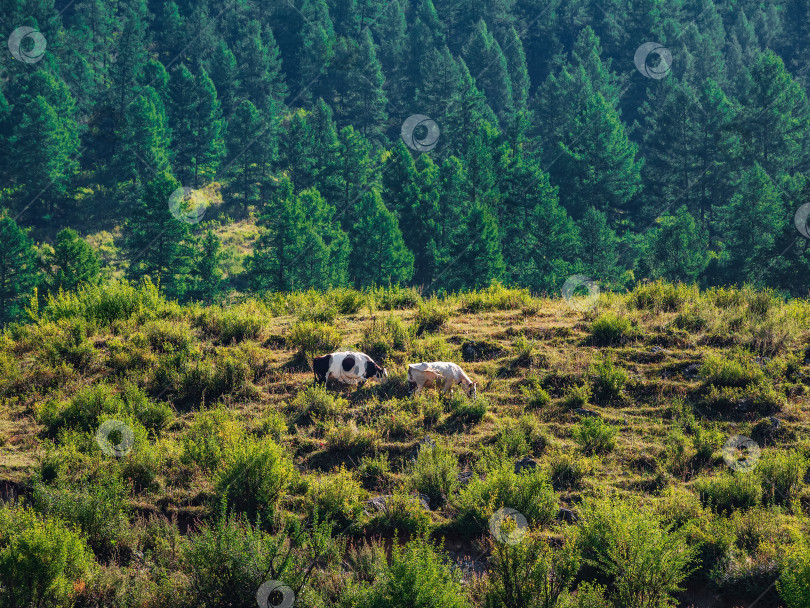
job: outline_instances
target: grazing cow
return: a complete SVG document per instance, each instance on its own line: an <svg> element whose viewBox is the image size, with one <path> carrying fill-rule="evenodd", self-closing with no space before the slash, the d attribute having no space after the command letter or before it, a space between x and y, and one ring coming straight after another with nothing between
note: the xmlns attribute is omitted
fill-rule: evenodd
<svg viewBox="0 0 810 608"><path fill-rule="evenodd" d="M416 364L409 364L408 373L409 386L412 394L416 394L424 387L431 387L443 381L442 393L448 393L454 384L460 384L468 397L475 399L477 395L477 382L473 382L457 364L450 362L423 362Z"/></svg>
<svg viewBox="0 0 810 608"><path fill-rule="evenodd" d="M388 376L386 368L380 366L364 353L356 352L337 352L313 358L313 368L316 384L320 383L325 384L330 379L334 379L344 384L358 384L363 385L368 379L373 378L381 379Z"/></svg>

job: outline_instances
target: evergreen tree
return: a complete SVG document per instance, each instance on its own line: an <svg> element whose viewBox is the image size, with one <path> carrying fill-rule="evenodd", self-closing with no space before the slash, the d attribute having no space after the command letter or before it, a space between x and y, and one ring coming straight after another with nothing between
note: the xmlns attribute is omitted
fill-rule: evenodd
<svg viewBox="0 0 810 608"><path fill-rule="evenodd" d="M498 223L491 211L483 203L475 203L464 221L462 230L458 234L452 248L452 258L450 264L444 269L440 269L434 280L434 286L442 286L449 290L479 289L489 286L493 280L502 280L505 269L500 244L500 237Z"/></svg>
<svg viewBox="0 0 810 608"><path fill-rule="evenodd" d="M525 52L521 40L514 27L509 27L502 48L506 62L511 86L514 105L517 111L526 111L531 83L529 78Z"/></svg>
<svg viewBox="0 0 810 608"><path fill-rule="evenodd" d="M170 196L180 187L180 183L167 172L157 176L142 188L134 211L124 224L125 244L130 262L127 274L128 278L135 280L147 277L159 284L161 289L170 297L181 298L188 288L188 274L191 268L191 249L193 245L193 238L188 224L173 217L169 207Z"/></svg>
<svg viewBox="0 0 810 608"><path fill-rule="evenodd" d="M210 306L221 292L223 275L220 265L222 258L221 241L210 228L199 241L199 249L196 260L191 273L191 278L193 285L191 292L192 297L201 300Z"/></svg>
<svg viewBox="0 0 810 608"><path fill-rule="evenodd" d="M368 141L350 125L342 129L339 134L340 146L340 173L341 195L336 204L338 211L338 216L345 231L349 233L357 218L356 209L362 196L367 190L370 183L374 180L372 162L370 155L371 147Z"/></svg>
<svg viewBox="0 0 810 608"><path fill-rule="evenodd" d="M128 106L125 125L120 134L120 143L112 164L116 168L117 178L120 181L141 179L142 183L148 181L155 175L169 170L170 141L166 115L163 103L154 88L147 86L143 90L141 95Z"/></svg>
<svg viewBox="0 0 810 608"><path fill-rule="evenodd" d="M116 44L115 62L111 67L111 90L113 97L112 105L116 110L119 116L124 116L128 105L140 92L137 82L137 78L147 61L148 37L147 27L148 23L148 10L146 0L126 0L124 7L124 26Z"/></svg>
<svg viewBox="0 0 810 608"><path fill-rule="evenodd" d="M235 55L229 48L225 40L220 40L214 49L208 69L209 74L217 92L221 105L223 117L230 118L236 109L238 93L241 89L240 72Z"/></svg>
<svg viewBox="0 0 810 608"><path fill-rule="evenodd" d="M352 253L349 268L349 273L356 287L402 283L409 281L413 274L414 255L406 247L395 215L386 208L378 191L373 190L364 194L359 202L356 222L351 233L352 239L351 243Z"/></svg>
<svg viewBox="0 0 810 608"><path fill-rule="evenodd" d="M778 253L775 249L776 240L783 226L784 217L781 197L769 176L761 165L757 164L753 168L743 172L736 193L728 204L721 211L721 240L724 246L721 260L728 282L750 281L762 284L766 282L768 264Z"/></svg>
<svg viewBox="0 0 810 608"><path fill-rule="evenodd" d="M660 227L651 233L651 252L655 263L654 276L661 276L668 280L689 283L696 282L708 265L707 243L694 219L685 206L680 206L674 215L667 215L660 219Z"/></svg>
<svg viewBox="0 0 810 608"><path fill-rule="evenodd" d="M504 125L509 115L514 112L514 103L512 86L507 63L500 46L488 29L485 22L479 21L464 48L464 60L475 80L476 85L485 95L491 107Z"/></svg>
<svg viewBox="0 0 810 608"><path fill-rule="evenodd" d="M45 269L48 276L47 281L48 288L52 293L60 290L73 291L83 284L98 282L100 275L100 259L90 244L80 237L75 230L67 228L60 231L57 235L55 245L45 256Z"/></svg>
<svg viewBox="0 0 810 608"><path fill-rule="evenodd" d="M617 287L623 269L620 264L618 248L619 242L614 231L609 226L606 214L590 206L585 213L580 224L580 231L582 247L581 257L583 272L601 285Z"/></svg>
<svg viewBox="0 0 810 608"><path fill-rule="evenodd" d="M256 183L258 176L263 173L263 164L266 158L265 146L269 143L264 137L259 137L253 144L246 148L245 144L264 131L264 124L257 108L248 100L243 100L239 105L228 127L226 139L228 158L228 163L237 179L245 211L250 202L256 200L258 194Z"/></svg>
<svg viewBox="0 0 810 608"><path fill-rule="evenodd" d="M18 319L23 311L25 302L38 280L36 265L35 247L24 230L20 228L14 220L4 213L0 213L0 324L4 325L9 322Z"/></svg>

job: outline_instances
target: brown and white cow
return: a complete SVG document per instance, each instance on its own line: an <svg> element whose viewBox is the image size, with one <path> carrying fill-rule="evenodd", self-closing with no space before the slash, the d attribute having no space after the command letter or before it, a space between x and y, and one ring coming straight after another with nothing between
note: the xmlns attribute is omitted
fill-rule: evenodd
<svg viewBox="0 0 810 608"><path fill-rule="evenodd" d="M477 382L473 382L465 372L457 364L450 362L424 362L416 364L408 364L408 377L411 394L418 394L425 386L429 388L443 382L442 393L448 393L455 384L460 384L468 397L475 399L477 395Z"/></svg>
<svg viewBox="0 0 810 608"><path fill-rule="evenodd" d="M316 384L325 384L331 378L344 384L363 385L368 379L373 378L381 379L388 376L386 368L380 366L367 355L360 352L344 351L313 358L313 368Z"/></svg>

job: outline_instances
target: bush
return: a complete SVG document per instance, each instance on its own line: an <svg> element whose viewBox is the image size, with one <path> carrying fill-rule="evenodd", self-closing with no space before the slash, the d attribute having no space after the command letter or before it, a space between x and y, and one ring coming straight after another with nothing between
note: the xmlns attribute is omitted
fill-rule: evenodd
<svg viewBox="0 0 810 608"><path fill-rule="evenodd" d="M457 354L456 350L452 347L440 336L434 336L415 341L411 350L411 355L414 360L419 361L452 361L456 358Z"/></svg>
<svg viewBox="0 0 810 608"><path fill-rule="evenodd" d="M659 280L654 282L638 283L630 294L629 300L636 308L660 312L672 312L679 311L686 303L698 301L700 295L697 285L686 285L679 283L671 283Z"/></svg>
<svg viewBox="0 0 810 608"><path fill-rule="evenodd" d="M760 477L764 496L767 501L779 504L789 504L802 488L808 465L807 459L800 453L796 451L770 451L765 453L757 464L756 473Z"/></svg>
<svg viewBox="0 0 810 608"><path fill-rule="evenodd" d="M446 323L450 316L449 310L444 306L440 304L437 298L434 297L419 304L417 312L414 318L416 335L420 335L426 332L433 332L437 331Z"/></svg>
<svg viewBox="0 0 810 608"><path fill-rule="evenodd" d="M423 507L418 499L401 491L396 491L388 497L387 495L384 509L375 514L369 522L369 527L373 530L383 533L389 534L395 531L411 534L422 534L428 531L432 522L430 515Z"/></svg>
<svg viewBox="0 0 810 608"><path fill-rule="evenodd" d="M477 313L495 310L511 310L518 309L531 302L531 295L527 289L508 289L496 280L486 289L461 294L461 310L464 312Z"/></svg>
<svg viewBox="0 0 810 608"><path fill-rule="evenodd" d="M409 542L402 548L395 542L392 548L390 565L382 561L382 571L378 573L374 584L370 591L357 605L361 608L401 608L410 606L422 608L471 608L462 585L460 572L449 565L446 558L438 553L434 547L427 539L420 537Z"/></svg>
<svg viewBox="0 0 810 608"><path fill-rule="evenodd" d="M626 608L663 608L673 605L675 593L681 590L679 586L693 570L696 548L689 546L685 532L663 524L659 516L649 509L613 498L589 502L584 505L578 540L584 561L597 569L611 580L613 589L612 600L614 605Z"/></svg>
<svg viewBox="0 0 810 608"><path fill-rule="evenodd" d="M379 488L390 478L391 470L387 452L384 452L372 458L364 456L358 468L358 472L364 484L372 488Z"/></svg>
<svg viewBox="0 0 810 608"><path fill-rule="evenodd" d="M591 334L593 339L596 344L604 346L623 343L633 337L635 333L631 322L628 318L617 315L611 312L606 312L593 321L590 328Z"/></svg>
<svg viewBox="0 0 810 608"><path fill-rule="evenodd" d="M592 467L590 461L574 454L558 450L555 450L550 456L548 460L547 471L553 487L556 491L571 490L580 488L584 479L592 472Z"/></svg>
<svg viewBox="0 0 810 608"><path fill-rule="evenodd" d="M700 495L702 502L712 507L720 513L725 512L729 513L735 510L751 508L761 503L762 498L762 488L758 478L753 474L739 472L732 474L726 474L710 479L706 478L698 479L695 483L695 489Z"/></svg>
<svg viewBox="0 0 810 608"><path fill-rule="evenodd" d="M0 604L11 607L46 606L55 608L71 606L73 593L88 580L94 565L93 557L80 535L57 519L42 518L31 509L6 504L0 507Z"/></svg>
<svg viewBox="0 0 810 608"><path fill-rule="evenodd" d="M328 298L332 301L340 314L347 315L357 314L367 302L367 296L359 291L353 289L343 288L331 289L327 294Z"/></svg>
<svg viewBox="0 0 810 608"><path fill-rule="evenodd" d="M407 350L411 341L411 336L408 330L400 319L391 315L383 321L374 318L370 327L365 330L359 348L378 362L383 361L395 350L402 351Z"/></svg>
<svg viewBox="0 0 810 608"><path fill-rule="evenodd" d="M453 492L458 485L459 466L456 457L451 450L441 446L430 447L425 446L418 450L416 459L409 467L408 472L410 477L409 482L413 489L429 498L431 508L435 508L443 503L446 498Z"/></svg>
<svg viewBox="0 0 810 608"><path fill-rule="evenodd" d="M481 420L488 410L488 402L486 398L481 396L474 400L467 397L462 391L459 390L452 393L447 400L447 409L453 417L462 422L477 422Z"/></svg>
<svg viewBox="0 0 810 608"><path fill-rule="evenodd" d="M563 401L564 405L571 409L582 408L588 405L591 398L591 387L587 384L580 385L569 388Z"/></svg>
<svg viewBox="0 0 810 608"><path fill-rule="evenodd" d="M328 450L352 456L360 456L370 451L376 450L379 442L378 432L373 428L366 426L358 427L352 419L346 424L330 425L324 433L324 439Z"/></svg>
<svg viewBox="0 0 810 608"><path fill-rule="evenodd" d="M543 453L550 441L542 428L532 416L524 415L517 420L509 419L499 429L495 437L495 445L499 453L515 458L532 453L539 455Z"/></svg>
<svg viewBox="0 0 810 608"><path fill-rule="evenodd" d="M128 489L115 469L98 469L97 478L77 481L60 478L54 485L47 485L35 479L33 493L33 504L38 511L66 522L72 523L81 529L85 536L89 545L98 556L109 557L125 537L129 520Z"/></svg>
<svg viewBox="0 0 810 608"><path fill-rule="evenodd" d="M287 528L274 535L267 534L243 516L219 518L214 526L202 526L201 530L190 535L183 547L183 561L188 579L189 605L204 608L218 608L224 606L235 608L252 608L257 605L256 596L258 588L271 576L296 590L307 587L311 572L308 568L310 561L333 557L334 545L330 538L330 528L323 524L316 525L310 534Z"/></svg>
<svg viewBox="0 0 810 608"><path fill-rule="evenodd" d="M196 414L190 427L183 435L181 439L183 450L181 457L182 462L188 465L195 465L206 471L213 471L219 468L231 446L238 445L244 436L243 428L233 417L230 411L221 405L215 409L202 411Z"/></svg>
<svg viewBox="0 0 810 608"><path fill-rule="evenodd" d="M118 320L127 319L134 316L145 318L153 317L160 308L166 304L158 289L152 282L147 279L136 286L125 281L117 282L106 282L99 285L86 284L74 292L60 292L48 295L47 302L39 314L40 320L52 320L81 317L88 321L106 325Z"/></svg>
<svg viewBox="0 0 810 608"><path fill-rule="evenodd" d="M487 606L504 606L524 608L546 606L550 607L561 606L569 597L568 592L575 579L580 566L580 560L575 544L568 541L558 548L554 548L535 531L527 534L517 544L495 543L489 570L489 583L487 591Z"/></svg>
<svg viewBox="0 0 810 608"><path fill-rule="evenodd" d="M398 284L393 286L374 288L370 291L370 297L378 308L386 310L415 308L422 302L422 298L418 290L412 287L403 287Z"/></svg>
<svg viewBox="0 0 810 608"><path fill-rule="evenodd" d="M711 354L706 357L700 369L700 373L707 385L718 387L733 387L742 388L766 381L765 373L758 365L746 357L743 353L737 351L727 356L722 356Z"/></svg>
<svg viewBox="0 0 810 608"><path fill-rule="evenodd" d="M287 338L289 345L298 348L300 353L306 357L311 358L319 354L333 352L341 345L342 337L338 329L332 326L312 321L302 321L293 325Z"/></svg>
<svg viewBox="0 0 810 608"><path fill-rule="evenodd" d="M603 454L611 452L615 446L615 439L617 431L613 426L598 417L590 417L582 420L572 429L572 436L586 454Z"/></svg>
<svg viewBox="0 0 810 608"><path fill-rule="evenodd" d="M622 391L628 380L627 372L622 368L615 365L613 356L609 353L602 353L601 356L596 358L590 365L590 372L593 377L592 383L594 392L598 399L608 402L620 399L622 395Z"/></svg>
<svg viewBox="0 0 810 608"><path fill-rule="evenodd" d="M539 386L533 387L525 387L521 387L521 395L526 400L526 409L539 409L547 405L551 402L551 398L546 390Z"/></svg>
<svg viewBox="0 0 810 608"><path fill-rule="evenodd" d="M786 602L786 608L805 608L810 605L810 544L806 542L794 546L789 550L780 568L780 577L777 583L777 589L781 598Z"/></svg>
<svg viewBox="0 0 810 608"><path fill-rule="evenodd" d="M254 300L249 301L225 308L212 307L206 310L201 322L203 326L220 344L229 344L233 342L241 342L247 340L255 340L260 338L267 318L271 312L262 304Z"/></svg>
<svg viewBox="0 0 810 608"><path fill-rule="evenodd" d="M322 385L310 386L297 394L291 405L296 413L292 424L309 424L316 420L323 421L328 421L343 413L349 405L347 400L331 393Z"/></svg>
<svg viewBox="0 0 810 608"><path fill-rule="evenodd" d="M475 475L464 487L453 501L458 511L458 523L461 529L468 531L484 529L493 513L502 506L515 509L523 514L529 522L539 525L547 524L553 520L558 510L558 500L546 474L538 467L515 473L513 464L507 460L486 471L486 478L482 480Z"/></svg>
<svg viewBox="0 0 810 608"><path fill-rule="evenodd" d="M342 466L329 475L321 476L311 481L307 496L313 518L317 515L317 519L333 521L342 529L358 521L363 510L362 502L366 493L355 478L352 472Z"/></svg>
<svg viewBox="0 0 810 608"><path fill-rule="evenodd" d="M276 505L284 493L292 476L293 468L292 463L277 444L268 438L258 441L244 439L235 444L226 455L226 461L223 467L218 473L215 480L215 504L225 504L237 513L245 513L250 520L255 520L257 515L267 518L273 514Z"/></svg>

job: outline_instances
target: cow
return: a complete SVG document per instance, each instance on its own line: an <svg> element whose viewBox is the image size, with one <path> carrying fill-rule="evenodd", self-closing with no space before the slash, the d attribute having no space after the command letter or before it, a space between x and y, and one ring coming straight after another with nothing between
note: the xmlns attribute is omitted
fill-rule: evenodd
<svg viewBox="0 0 810 608"><path fill-rule="evenodd" d="M370 378L382 379L388 376L387 369L379 365L365 353L349 351L345 352L337 352L313 358L313 368L316 384L326 384L329 379L334 379L344 384L362 385Z"/></svg>
<svg viewBox="0 0 810 608"><path fill-rule="evenodd" d="M431 387L443 381L442 392L447 394L455 384L460 384L467 395L473 399L477 398L477 382L473 382L465 372L457 364L450 362L424 362L416 364L408 364L408 375L409 387L413 396L418 393L425 387Z"/></svg>

